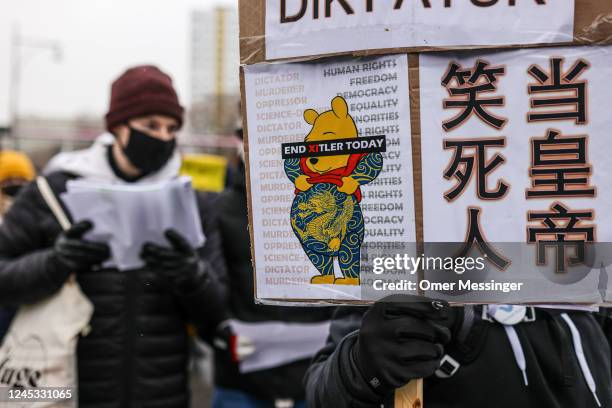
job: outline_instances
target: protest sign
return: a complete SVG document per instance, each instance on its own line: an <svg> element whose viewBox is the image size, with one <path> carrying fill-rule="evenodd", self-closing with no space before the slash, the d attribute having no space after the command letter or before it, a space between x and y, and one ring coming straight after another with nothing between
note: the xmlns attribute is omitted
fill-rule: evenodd
<svg viewBox="0 0 612 408"><path fill-rule="evenodd" d="M607 189L612 163L607 158L607 132L612 124L604 108L612 87L606 80L612 70L605 61L612 47L565 47L555 48L425 54L411 58L409 82L407 55L360 58L337 58L314 62L244 66L253 249L258 300L372 301L393 293L421 293L453 302L603 303L609 299L607 273L612 235L610 215L605 210L612 199ZM369 174L349 159L379 156L383 163L372 162ZM358 225L354 246L344 244L353 231L348 225ZM342 261L341 250L354 257L355 262ZM342 178L349 176L360 181L351 185ZM415 242L424 242L425 247L417 252ZM328 192L321 186L337 186Z"/></svg>
<svg viewBox="0 0 612 408"><path fill-rule="evenodd" d="M317 60L311 64L266 65L243 67L243 110L246 122L247 176L250 180L250 224L256 284L255 299L262 302L320 301L338 303L369 302L394 293L423 294L457 303L604 303L612 299L607 276L609 233L599 234L595 211L604 209L608 199L601 194L608 169L602 163L604 156L604 89L591 96L586 89L591 80L603 81L607 74L602 59L609 49L581 48L546 49L538 67L538 51L497 51L553 44L609 44L612 40L612 6L607 0L485 0L435 0L379 2L368 0L240 0L240 52L242 65L284 59ZM412 174L402 174L396 210L387 207L394 199L383 192L371 205L356 199L354 210L369 205L367 210L389 212L382 217L386 233L377 239L370 231L377 227L363 216L364 241L358 233L355 245L347 251L332 253L339 243L329 236L330 223L319 234L327 245L312 244L313 230L308 224L322 214L327 202L336 204L334 216L342 220L344 200L339 200L335 190L329 200L312 197L321 184L332 183L341 195L353 191L343 179L344 171L321 178L311 160L337 168L337 162L350 169L348 156L386 154L388 150L351 152L342 138L328 137L317 121L321 117L353 115L353 107L335 100L344 94L335 87L355 86L341 82L361 72L344 68L335 83L319 72L349 60L317 59L323 57L385 55L415 52L479 48L479 55L495 60L493 72L478 62L476 53L410 55L409 91L402 88L396 99L402 100L398 118L383 118L386 124L403 119L412 135L401 133L397 172L409 166ZM396 390L395 407L422 405L422 379ZM265 189L263 168L270 164L282 178L281 162L291 183ZM505 86L509 98L490 95L498 90L498 76L505 75L506 65L516 71ZM288 102L296 112L278 102L293 92L309 95L302 101ZM366 193L385 174L382 170L357 187ZM469 134L486 129L465 125L466 120L482 119L494 132ZM589 124L589 102L594 96L601 121ZM264 76L299 72L295 77L265 84ZM485 227L493 231L490 237L482 232L483 213L498 202ZM409 217L409 231L391 237L386 232L403 227L404 217ZM278 132L282 140L252 139L266 132ZM449 270L445 264L428 270L428 260L451 260ZM360 126L346 138L365 138L380 135L363 133ZM565 60L580 60L581 53L594 60L562 67ZM347 269L346 260L357 259L358 278ZM547 121L568 123L576 121L563 129L545 126ZM590 156L590 141L598 135L597 154ZM507 124L511 116L515 123L522 112L526 125ZM321 107L313 113L303 109L315 101ZM521 157L505 169L507 155ZM489 182L487 175L497 172L505 177ZM285 81L299 83L299 90L280 84ZM308 126L289 118L299 118L302 111ZM585 73L595 61L597 74ZM280 152L264 146L281 143ZM520 68L532 79L518 78ZM531 116L520 106L526 99ZM290 217L289 225L273 216ZM495 152L491 161L486 158L488 148ZM333 152L346 159L328 159ZM294 255L297 248L303 249L305 256ZM265 92L274 87L276 99ZM385 134L384 149L392 145ZM527 88L529 96L516 97ZM567 242L575 247L564 253ZM459 61L454 70L450 57ZM526 60L535 61L524 71Z"/></svg>
<svg viewBox="0 0 612 408"><path fill-rule="evenodd" d="M361 300L362 248L370 243L398 242L407 244L416 242L415 233L408 67L406 54L373 58L340 59L329 62L255 65L243 67L247 131L246 149L249 173L251 230L256 278L256 297L260 299L293 299Z"/></svg>
<svg viewBox="0 0 612 408"><path fill-rule="evenodd" d="M375 2L371 0L240 0L240 36L241 62L247 64L284 58L307 57L347 53L380 53L420 51L455 48L518 47L556 43L596 43L609 42L612 37L612 25L609 18L612 13L612 5L606 0L429 0Z"/></svg>
<svg viewBox="0 0 612 408"><path fill-rule="evenodd" d="M182 156L182 164L180 174L191 177L193 188L200 191L206 191L219 192L223 191L226 182L227 162L226 157L207 154L188 154Z"/></svg>

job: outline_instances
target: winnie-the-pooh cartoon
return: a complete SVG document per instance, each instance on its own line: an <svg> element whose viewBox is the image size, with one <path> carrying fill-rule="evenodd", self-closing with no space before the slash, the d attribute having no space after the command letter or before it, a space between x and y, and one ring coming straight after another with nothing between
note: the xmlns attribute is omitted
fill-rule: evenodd
<svg viewBox="0 0 612 408"><path fill-rule="evenodd" d="M331 284L360 285L360 250L364 235L364 221L360 206L362 196L360 186L368 183L375 179L382 169L383 159L380 153L354 154L286 159L284 163L285 172L296 188L290 216L292 227L305 252L320 274L311 279L312 284ZM348 105L342 97L336 96L331 103L331 109L320 114L311 108L304 112L304 120L313 127L305 138L305 142L358 138L358 132L354 122L348 111ZM333 263L337 257L343 278L335 278Z"/></svg>

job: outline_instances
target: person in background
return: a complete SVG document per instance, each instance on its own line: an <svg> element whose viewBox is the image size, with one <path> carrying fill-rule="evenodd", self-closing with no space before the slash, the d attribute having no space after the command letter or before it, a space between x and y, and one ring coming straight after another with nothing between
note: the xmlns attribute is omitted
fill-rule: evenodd
<svg viewBox="0 0 612 408"><path fill-rule="evenodd" d="M27 155L21 152L10 150L0 150L0 223L3 216L9 209L15 197L21 188L33 180L36 172L33 164Z"/></svg>
<svg viewBox="0 0 612 408"><path fill-rule="evenodd" d="M36 172L33 164L27 155L21 152L10 150L0 150L0 225L2 222L3 216L7 212L21 188L33 180ZM0 345L14 316L16 310L12 307L2 307L0 310Z"/></svg>
<svg viewBox="0 0 612 408"><path fill-rule="evenodd" d="M424 378L424 405L431 408L454 407L487 408L545 407L574 408L612 407L612 379L609 344L595 315L586 308L568 306L565 310L545 307L520 309L516 305L499 307L478 305L451 307L445 302L407 295L391 295L370 307L338 308L333 320L326 346L317 353L305 378L309 408L345 408L392 407L394 390L417 378Z"/></svg>
<svg viewBox="0 0 612 408"><path fill-rule="evenodd" d="M332 310L328 308L300 307L296 308L255 304L254 299L254 276L252 267L248 223L244 155L242 147L242 129L238 129L236 135L240 138L239 161L233 184L222 193L217 201L218 215L218 227L221 234L223 251L228 266L229 308L230 320L220 327L218 335L213 344L215 348L215 387L212 408L305 408L305 393L302 382L311 357L324 343ZM257 356L258 366L253 364L253 356Z"/></svg>
<svg viewBox="0 0 612 408"><path fill-rule="evenodd" d="M175 230L166 230L167 245L145 244L139 253L146 266L135 270L121 270L101 266L111 255L108 243L90 241L83 237L92 227L91 221L78 222L64 233L45 203L35 183L31 183L20 192L0 227L0 304L18 306L35 302L55 293L72 272L94 307L90 334L79 338L77 347L79 408L123 408L134 407L185 408L190 405L187 374L188 346L187 322L193 322L201 335L209 335L224 317L225 293L224 279L225 271L213 209L210 203L198 201L206 242L202 248L194 248ZM102 135L86 150L58 154L46 167L46 177L56 197L65 191L67 182L76 178L110 183L142 185L172 179L179 174L180 156L176 148L176 136L183 122L183 112L170 77L154 66L138 66L128 70L112 84L109 110L105 118L108 132Z"/></svg>

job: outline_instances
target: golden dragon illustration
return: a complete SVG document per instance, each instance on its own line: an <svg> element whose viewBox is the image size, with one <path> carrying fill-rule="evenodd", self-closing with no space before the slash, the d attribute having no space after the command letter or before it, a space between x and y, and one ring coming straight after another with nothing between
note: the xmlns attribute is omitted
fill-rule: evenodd
<svg viewBox="0 0 612 408"><path fill-rule="evenodd" d="M305 229L301 229L297 224L295 219L292 219L292 225L302 240L310 238L327 243L329 249L333 251L337 251L346 233L348 223L353 216L354 208L353 200L348 196L344 201L340 213L336 216L338 208L334 195L329 191L324 191L312 196L311 199L298 205L298 217L304 219L314 213L319 215L306 224Z"/></svg>

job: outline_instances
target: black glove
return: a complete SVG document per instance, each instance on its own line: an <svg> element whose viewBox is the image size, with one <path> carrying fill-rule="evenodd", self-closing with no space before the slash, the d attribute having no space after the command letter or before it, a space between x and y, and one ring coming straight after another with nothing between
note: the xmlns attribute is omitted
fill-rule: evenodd
<svg viewBox="0 0 612 408"><path fill-rule="evenodd" d="M418 296L400 295L391 295L375 303L364 315L358 339L353 348L352 355L356 365L372 388L381 396L386 396L396 388L403 386L412 379L431 376L438 367L444 352L443 344L449 343L451 337L450 324L450 308L447 303Z"/></svg>
<svg viewBox="0 0 612 408"><path fill-rule="evenodd" d="M161 246L157 244L148 242L144 244L140 256L151 269L158 271L174 284L179 290L188 289L204 272L201 266L200 258L197 252L187 241L184 237L174 230L170 229L164 232L166 237L172 247Z"/></svg>
<svg viewBox="0 0 612 408"><path fill-rule="evenodd" d="M89 270L94 266L102 263L110 257L111 253L109 246L105 243L95 242L89 241L82 238L84 234L92 228L93 224L89 221L82 221L73 225L67 230L61 233L56 240L52 251L51 258L53 263L57 268L65 271L78 273Z"/></svg>

